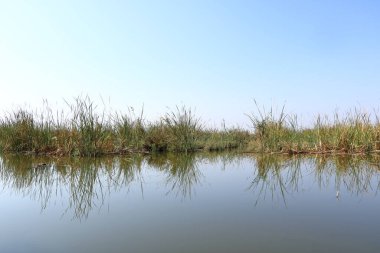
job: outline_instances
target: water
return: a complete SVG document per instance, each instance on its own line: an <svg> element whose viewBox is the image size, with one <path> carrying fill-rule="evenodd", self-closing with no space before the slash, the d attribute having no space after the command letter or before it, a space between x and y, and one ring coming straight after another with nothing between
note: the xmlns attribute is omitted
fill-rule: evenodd
<svg viewBox="0 0 380 253"><path fill-rule="evenodd" d="M380 247L380 198L378 194L380 178L380 157L302 157L200 154L195 155L170 155L119 157L97 159L37 158L13 156L1 156L0 163L0 252L227 252L378 252Z"/></svg>

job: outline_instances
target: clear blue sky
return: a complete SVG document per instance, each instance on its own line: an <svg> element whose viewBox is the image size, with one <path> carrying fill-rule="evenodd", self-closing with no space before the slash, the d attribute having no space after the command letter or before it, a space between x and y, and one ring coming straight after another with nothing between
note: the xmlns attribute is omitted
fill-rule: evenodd
<svg viewBox="0 0 380 253"><path fill-rule="evenodd" d="M239 124L243 126L248 123L244 114L254 109L253 99L266 106L286 104L289 112L300 114L305 119L317 113L329 113L338 108L343 111L354 106L365 108L377 108L380 103L380 1L305 1L70 1L21 1L13 0L0 2L0 106L3 110L16 105L41 105L42 98L46 98L52 103L61 102L81 94L87 94L96 100L101 96L111 100L112 107L123 110L129 105L139 109L144 105L147 119L154 119L176 105L186 105L195 109L205 122L218 125L224 118L229 125Z"/></svg>

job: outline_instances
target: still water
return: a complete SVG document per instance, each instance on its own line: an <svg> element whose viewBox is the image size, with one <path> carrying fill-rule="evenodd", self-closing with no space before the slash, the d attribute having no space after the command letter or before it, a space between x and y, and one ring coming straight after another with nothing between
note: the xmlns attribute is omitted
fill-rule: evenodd
<svg viewBox="0 0 380 253"><path fill-rule="evenodd" d="M120 157L96 159L39 158L16 156L0 156L0 252L214 252L346 252L380 252L380 157L299 157L208 154L186 155L168 155Z"/></svg>

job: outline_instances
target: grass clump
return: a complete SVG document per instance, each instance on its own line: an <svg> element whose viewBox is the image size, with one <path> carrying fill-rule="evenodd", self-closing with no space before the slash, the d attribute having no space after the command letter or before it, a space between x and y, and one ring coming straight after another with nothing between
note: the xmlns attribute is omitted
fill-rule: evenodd
<svg viewBox="0 0 380 253"><path fill-rule="evenodd" d="M41 116L40 120L37 120L35 115L29 111L21 109L8 114L0 120L0 146L1 150L6 150L12 152L20 152L27 151L36 153L43 152L47 152L53 149L55 145L53 135L54 137L52 122L49 117L45 118Z"/></svg>
<svg viewBox="0 0 380 253"><path fill-rule="evenodd" d="M185 151L183 152L193 151L197 148L196 141L202 129L200 121L191 110L183 106L182 108L176 107L176 111L168 113L166 113L162 120L165 127L168 131L168 149L172 151Z"/></svg>
<svg viewBox="0 0 380 253"><path fill-rule="evenodd" d="M190 152L203 148L203 145L199 145L199 138L204 130L200 121L191 109L181 106L183 107L176 107L176 110L165 114L160 121L149 125L147 129L145 141L146 148L152 151Z"/></svg>
<svg viewBox="0 0 380 253"><path fill-rule="evenodd" d="M317 115L312 128L304 128L299 125L296 115L289 115L284 112L284 106L277 117L272 108L267 112L260 110L256 104L259 112L258 115L254 114L248 115L252 126L254 130L254 137L249 146L250 150L258 151L264 153L286 153L290 154L313 153L332 153L336 154L343 153L367 153L380 152L380 128L379 117L375 114L373 115L361 112L357 109L349 112L342 117L336 112L332 120L326 116Z"/></svg>
<svg viewBox="0 0 380 253"><path fill-rule="evenodd" d="M96 107L91 100L87 97L84 99L76 98L74 104L69 106L73 114L72 119L68 122L70 122L69 129L72 134L70 139L70 141L74 143L74 148L70 151L73 155L88 156L97 156L106 152L106 143L110 136L110 132L106 122L103 115L99 116L96 112Z"/></svg>
<svg viewBox="0 0 380 253"><path fill-rule="evenodd" d="M264 108L262 112L258 106L256 100L255 102L256 106L258 110L258 115L252 113L247 115L251 123L254 130L255 140L254 138L255 149L261 152L276 152L283 151L283 146L286 146L288 140L292 136L288 136L293 132L289 126L286 121L287 117L284 111L284 106L277 117L272 107L267 113Z"/></svg>
<svg viewBox="0 0 380 253"><path fill-rule="evenodd" d="M134 151L143 149L145 145L144 141L146 134L146 128L144 124L143 110L140 115L135 117L133 108L130 108L129 114L123 114L115 113L111 123L112 131L113 142L114 148L116 153L122 153Z"/></svg>

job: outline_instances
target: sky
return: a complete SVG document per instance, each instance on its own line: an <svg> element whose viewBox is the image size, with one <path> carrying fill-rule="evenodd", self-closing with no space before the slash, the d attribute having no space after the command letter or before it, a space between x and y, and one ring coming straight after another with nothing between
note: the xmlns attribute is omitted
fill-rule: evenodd
<svg viewBox="0 0 380 253"><path fill-rule="evenodd" d="M192 109L206 124L218 126L223 120L229 125L246 126L249 122L245 114L255 111L254 99L265 108L280 108L285 104L287 113L298 114L300 119L306 122L319 113L326 114L336 111L345 111L355 107L370 111L380 107L380 1L354 1L348 0L304 1L221 1L196 0L188 1L84 1L0 1L0 111L7 111L20 106L38 107L45 98L53 105L64 106L64 100L70 100L78 96L89 96L97 103L105 103L116 110L125 111L131 106L138 111L143 108L146 120L155 120L177 106L185 106Z"/></svg>

